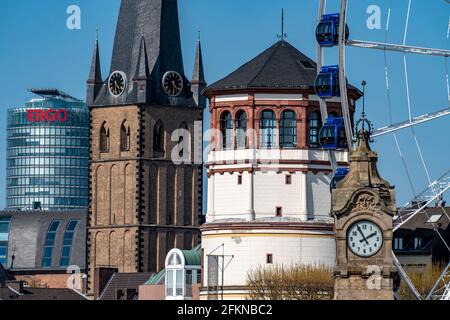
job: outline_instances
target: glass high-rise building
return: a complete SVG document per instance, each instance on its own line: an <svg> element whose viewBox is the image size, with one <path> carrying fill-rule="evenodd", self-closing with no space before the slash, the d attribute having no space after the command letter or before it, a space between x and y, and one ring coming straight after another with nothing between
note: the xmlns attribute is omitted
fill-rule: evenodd
<svg viewBox="0 0 450 320"><path fill-rule="evenodd" d="M29 90L40 97L26 103L24 107L8 109L7 125L7 208L11 210L29 210L33 209L52 210L65 210L84 209L88 207L89 120L89 111L85 103L56 89L34 89Z"/></svg>

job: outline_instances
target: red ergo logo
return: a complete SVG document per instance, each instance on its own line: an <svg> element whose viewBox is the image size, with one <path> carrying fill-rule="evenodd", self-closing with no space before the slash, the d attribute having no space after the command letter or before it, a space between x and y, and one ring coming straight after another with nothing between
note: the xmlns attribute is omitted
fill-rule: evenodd
<svg viewBox="0 0 450 320"><path fill-rule="evenodd" d="M27 113L27 120L30 122L36 122L34 123L43 122L48 122L52 123L56 121L62 122L66 122L68 119L68 113L67 111L63 109L57 110L52 109L46 110L38 109L40 110L28 110Z"/></svg>

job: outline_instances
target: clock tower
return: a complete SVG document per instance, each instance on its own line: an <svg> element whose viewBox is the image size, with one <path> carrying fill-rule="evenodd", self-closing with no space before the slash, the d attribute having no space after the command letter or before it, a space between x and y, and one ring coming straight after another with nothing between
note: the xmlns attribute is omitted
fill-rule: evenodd
<svg viewBox="0 0 450 320"><path fill-rule="evenodd" d="M335 218L336 244L336 264L334 273L335 279L335 300L393 300L393 280L396 272L393 262L392 252L393 224L393 217L396 211L395 190L391 185L379 175L377 168L377 154L370 149L370 131L365 130L366 124L371 124L363 118L360 122L362 129L357 133L358 141L357 146L350 154L350 171L344 180L339 183L332 193L332 213Z"/></svg>
<svg viewBox="0 0 450 320"><path fill-rule="evenodd" d="M110 71L106 78L101 77L98 41L96 42L87 91L87 103L90 108L91 125L90 176L90 201L88 235L88 281L89 291L98 297L102 268L116 269L120 273L157 272L164 268L164 262L167 252L173 248L190 249L199 242L199 228L202 211L202 163L196 159L195 154L201 154L202 135L203 99L195 99L205 86L201 52L197 53L192 83L185 77L181 48L177 0L122 0L117 27Z"/></svg>

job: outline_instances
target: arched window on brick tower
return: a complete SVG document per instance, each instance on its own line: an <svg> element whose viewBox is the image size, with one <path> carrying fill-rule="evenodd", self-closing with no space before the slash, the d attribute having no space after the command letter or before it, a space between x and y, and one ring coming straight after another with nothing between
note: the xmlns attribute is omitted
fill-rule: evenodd
<svg viewBox="0 0 450 320"><path fill-rule="evenodd" d="M109 152L110 144L110 136L109 129L106 123L107 122L104 122L101 127L100 132L100 152L105 153Z"/></svg>
<svg viewBox="0 0 450 320"><path fill-rule="evenodd" d="M123 122L121 127L120 138L120 148L122 152L130 151L130 127L125 123L127 122Z"/></svg>
<svg viewBox="0 0 450 320"><path fill-rule="evenodd" d="M282 112L280 122L280 147L285 148L295 148L297 144L297 126L296 113L291 110L286 110Z"/></svg>
<svg viewBox="0 0 450 320"><path fill-rule="evenodd" d="M154 151L163 152L164 150L164 132L163 123L160 121L158 121L155 126L154 128L153 143L153 149Z"/></svg>
<svg viewBox="0 0 450 320"><path fill-rule="evenodd" d="M321 116L319 112L320 111L313 111L310 115L310 122L309 126L310 132L309 137L310 143L310 147L313 148L320 148L319 139L319 132L322 126Z"/></svg>
<svg viewBox="0 0 450 320"><path fill-rule="evenodd" d="M232 142L233 136L233 125L232 116L230 112L226 111L221 114L220 123L220 129L222 141L222 149L224 150L231 149L233 144Z"/></svg>
<svg viewBox="0 0 450 320"><path fill-rule="evenodd" d="M259 136L259 144L261 148L271 148L277 146L277 140L276 142L277 137L276 133L277 125L276 117L275 113L271 110L265 110L260 113Z"/></svg>
<svg viewBox="0 0 450 320"><path fill-rule="evenodd" d="M247 115L245 111L241 110L236 115L236 126L235 124L236 132L236 147L239 149L245 149L247 146Z"/></svg>

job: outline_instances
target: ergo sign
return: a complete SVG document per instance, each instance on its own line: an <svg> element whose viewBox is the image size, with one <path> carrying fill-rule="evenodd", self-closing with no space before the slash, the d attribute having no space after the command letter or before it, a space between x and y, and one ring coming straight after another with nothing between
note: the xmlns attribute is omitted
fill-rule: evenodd
<svg viewBox="0 0 450 320"><path fill-rule="evenodd" d="M57 121L61 123L66 122L68 119L68 113L66 110L62 109L58 110L51 109L45 110L39 109L35 110L31 109L27 111L27 118L28 122L36 122L34 123L43 122L48 122L53 123Z"/></svg>

